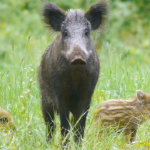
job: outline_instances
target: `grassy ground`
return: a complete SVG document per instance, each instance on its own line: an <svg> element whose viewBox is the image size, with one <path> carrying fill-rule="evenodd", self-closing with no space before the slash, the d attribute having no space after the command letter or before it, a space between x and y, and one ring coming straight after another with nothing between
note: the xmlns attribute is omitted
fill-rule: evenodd
<svg viewBox="0 0 150 150"><path fill-rule="evenodd" d="M42 54L48 45L53 41L55 34L48 32L41 20L40 13L40 9L43 3L39 0L38 1L32 0L33 1L26 0L22 1L16 0L1 0L0 3L0 52L0 106L7 110L13 115L17 131L11 134L0 133L0 149L4 150L9 149L27 150L34 149L61 149L60 123L58 117L56 118L57 126L57 131L55 134L53 142L49 146L46 142L45 131L46 130L41 110L39 88L37 82L37 68L39 65ZM150 126L149 122L139 127L137 135L137 143L133 144L125 144L122 134L111 133L103 133L100 135L97 134L97 130L93 128L93 112L98 104L102 101L112 98L132 98L135 94L136 90L140 89L149 93L150 89L149 82L150 84L150 58L150 25L146 18L141 16L136 13L137 7L128 2L125 3L118 1L114 4L112 0L110 3L111 14L110 12L110 22L105 37L101 36L100 39L94 32L93 36L101 62L101 71L97 86L94 93L89 114L87 118L85 133L85 137L82 142L82 150L101 149L113 150L132 149L136 149L138 150L150 148ZM84 6L77 1L73 1L73 3L62 1L62 7L65 8L71 7L75 8ZM75 149L79 147L73 143L73 133L70 131L70 138L69 149ZM87 1L85 9L87 10L91 2ZM55 2L59 4L59 0Z"/></svg>

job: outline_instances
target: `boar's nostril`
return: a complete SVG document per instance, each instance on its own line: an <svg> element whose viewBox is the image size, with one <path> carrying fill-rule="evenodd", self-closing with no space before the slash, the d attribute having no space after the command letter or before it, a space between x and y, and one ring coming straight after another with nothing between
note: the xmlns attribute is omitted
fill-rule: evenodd
<svg viewBox="0 0 150 150"><path fill-rule="evenodd" d="M80 59L76 59L72 61L71 60L71 65L86 65L86 62L84 60Z"/></svg>
<svg viewBox="0 0 150 150"><path fill-rule="evenodd" d="M86 65L86 61L81 57L79 56L75 56L73 60L71 61L71 65Z"/></svg>

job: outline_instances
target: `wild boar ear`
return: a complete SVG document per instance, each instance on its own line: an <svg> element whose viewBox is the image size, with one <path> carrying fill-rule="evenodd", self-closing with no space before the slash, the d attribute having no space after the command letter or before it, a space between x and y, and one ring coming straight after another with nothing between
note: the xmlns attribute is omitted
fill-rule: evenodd
<svg viewBox="0 0 150 150"><path fill-rule="evenodd" d="M66 16L65 15L57 6L51 3L47 2L44 7L43 12L44 22L49 26L53 28L53 30L58 31L62 30L61 29L61 25L63 21L64 21Z"/></svg>
<svg viewBox="0 0 150 150"><path fill-rule="evenodd" d="M145 98L145 93L143 91L139 90L136 91L137 97L137 98L139 101L143 101Z"/></svg>
<svg viewBox="0 0 150 150"><path fill-rule="evenodd" d="M91 26L92 30L96 30L97 29L101 26L104 26L105 21L106 23L107 17L108 12L107 5L106 1L102 1L104 2L99 2L92 5L85 15L85 16L87 19L91 24Z"/></svg>

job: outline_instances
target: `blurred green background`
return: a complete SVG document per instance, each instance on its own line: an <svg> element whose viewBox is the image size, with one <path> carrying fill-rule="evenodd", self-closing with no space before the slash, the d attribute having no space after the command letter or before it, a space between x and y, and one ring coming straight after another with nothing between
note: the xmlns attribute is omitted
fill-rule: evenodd
<svg viewBox="0 0 150 150"><path fill-rule="evenodd" d="M15 138L7 137L5 141L1 137L0 139L0 149L34 149L45 149L47 146L45 138L45 126L41 111L39 88L37 82L37 69L40 63L40 60L43 53L48 46L56 37L57 33L49 32L42 20L41 11L45 1L37 0L0 0L0 106L9 111L14 116L15 124L19 132L15 133ZM150 11L150 0L107 0L109 9L108 23L106 25L106 29L102 34L93 31L92 35L101 63L101 71L98 83L93 96L90 112L87 118L84 146L86 150L94 146L96 150L98 147L112 149L114 142L118 148L126 149L125 144L120 143L119 139L115 140L110 136L104 138L111 141L106 144L106 140L102 142L94 137L94 133L90 130L91 126L93 113L99 102L112 98L132 98L135 94L136 90L140 89L150 93ZM87 11L92 4L96 2L96 0L53 0L49 2L54 3L64 10L80 8ZM147 131L150 131L150 127L147 125L137 132L139 133L138 140L142 142L143 138L146 144L141 144L131 145L130 149L138 149L139 145L143 148L147 147L150 140L150 136ZM52 149L57 149L56 146L59 142L60 136L58 132L55 137L56 139ZM1 136L6 137L2 133Z"/></svg>
<svg viewBox="0 0 150 150"><path fill-rule="evenodd" d="M13 64L14 60L13 55L12 55L14 51L15 55L15 61L17 58L18 64L27 52L28 57L32 59L32 57L35 51L43 51L48 45L52 40L50 36L41 20L42 18L40 13L43 5L45 1L37 0L22 0L24 1L16 0L1 0L0 3L0 44L0 70L9 67L9 64ZM108 0L110 12L109 15L109 20L105 36L101 38L110 43L118 52L122 51L123 59L127 55L140 55L144 53L149 48L150 24L150 0L139 0L141 1L133 0ZM71 2L68 0L52 0L52 2L56 4L65 11L71 8L79 8L84 9L86 12L90 6L97 1L93 0L72 0ZM99 40L96 36L95 43L99 49L100 44ZM125 46L125 50L122 50L123 43ZM146 61L149 61L148 57L146 57ZM46 36L50 37L49 40Z"/></svg>

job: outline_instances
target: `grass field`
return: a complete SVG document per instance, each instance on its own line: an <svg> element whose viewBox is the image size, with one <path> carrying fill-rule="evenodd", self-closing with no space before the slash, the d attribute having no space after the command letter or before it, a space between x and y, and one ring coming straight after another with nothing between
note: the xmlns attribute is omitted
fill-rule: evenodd
<svg viewBox="0 0 150 150"><path fill-rule="evenodd" d="M16 0L1 0L0 3L0 81L0 106L10 112L14 118L14 120L17 131L13 133L7 134L3 132L0 132L0 149L5 150L28 150L35 149L39 150L50 149L62 149L61 143L60 126L59 118L56 119L57 125L57 130L51 145L47 144L46 141L45 131L46 129L42 115L39 88L37 81L37 69L39 65L42 54L47 47L55 38L56 34L48 31L42 21L40 12L43 2L39 0L26 0L22 1ZM93 113L97 105L102 101L113 98L130 98L134 96L137 90L142 90L150 94L150 25L148 17L143 11L141 14L136 10L139 6L129 2L115 1L109 1L110 5L109 23L107 26L107 32L105 32L105 36L99 36L95 33L92 34L98 53L101 63L101 70L100 75L92 100L90 111L87 118L85 133L85 137L82 141L82 150L116 150L135 149L139 150L150 149L150 123L148 122L140 126L137 135L137 142L134 144L126 144L123 137L123 134L117 134L113 132L107 133L105 132L100 135L97 135L97 131L93 126ZM67 0L59 1L58 0L54 2L60 6L67 9L71 7L74 8L82 7L86 10L95 1L86 1L86 6L78 0L74 1L70 4ZM70 131L70 142L68 145L68 149L80 149L73 141L73 133Z"/></svg>

